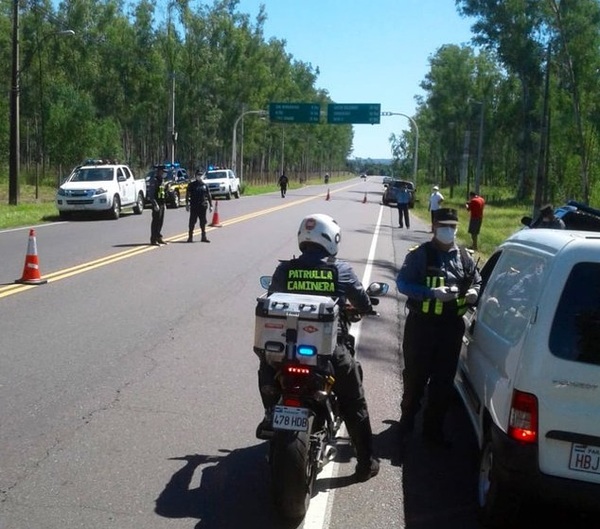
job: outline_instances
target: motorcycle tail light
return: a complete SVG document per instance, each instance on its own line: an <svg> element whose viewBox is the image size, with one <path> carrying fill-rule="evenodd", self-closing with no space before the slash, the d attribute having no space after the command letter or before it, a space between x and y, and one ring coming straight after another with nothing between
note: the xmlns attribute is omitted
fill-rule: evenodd
<svg viewBox="0 0 600 529"><path fill-rule="evenodd" d="M310 375L311 371L309 367L297 365L289 365L285 366L285 373L289 375L300 376L306 376Z"/></svg>
<svg viewBox="0 0 600 529"><path fill-rule="evenodd" d="M307 345L298 345L297 348L297 354L301 356L313 356L317 355L317 348L313 346Z"/></svg>
<svg viewBox="0 0 600 529"><path fill-rule="evenodd" d="M302 403L300 399L293 397L286 396L281 400L283 400L283 404L284 406L295 407L302 407Z"/></svg>

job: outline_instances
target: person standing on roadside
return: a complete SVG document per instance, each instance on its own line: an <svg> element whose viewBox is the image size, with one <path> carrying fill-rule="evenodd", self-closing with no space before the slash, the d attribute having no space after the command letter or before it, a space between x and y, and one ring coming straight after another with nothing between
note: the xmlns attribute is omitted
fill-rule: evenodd
<svg viewBox="0 0 600 529"><path fill-rule="evenodd" d="M206 234L207 216L207 209L213 210L212 199L208 186L202 179L202 173L198 170L195 174L195 179L188 184L186 192L186 209L189 213L188 236L187 242L193 242L193 234L197 220L199 222L202 236L201 241L207 243L211 242L207 238Z"/></svg>
<svg viewBox="0 0 600 529"><path fill-rule="evenodd" d="M396 188L396 200L399 216L399 227L403 228L405 224L408 230L410 227L409 206L411 198L411 193L406 184L402 184L400 187Z"/></svg>
<svg viewBox="0 0 600 529"><path fill-rule="evenodd" d="M434 230L434 218L435 212L441 208L441 205L444 200L443 194L442 196L437 185L432 187L432 193L430 194L428 208L430 212L431 218L431 234Z"/></svg>
<svg viewBox="0 0 600 529"><path fill-rule="evenodd" d="M471 249L478 250L478 235L479 235L483 219L483 214L485 203L484 198L472 191L469 194L469 200L465 205L470 214L469 226L468 227L468 233L471 235L472 243Z"/></svg>
<svg viewBox="0 0 600 529"><path fill-rule="evenodd" d="M402 346L405 367L402 372L403 388L399 429L403 439L414 430L416 416L427 387L427 401L423 416L423 437L428 444L439 447L449 447L443 431L444 420L453 391L453 385L465 327L463 316L467 309L467 305L476 303L481 285L481 277L472 256L464 247L460 247L454 242L459 217L455 209L441 208L436 211L434 219L434 234L432 240L425 242L409 251L397 275L396 284L398 291L407 297L408 314L405 322Z"/></svg>
<svg viewBox="0 0 600 529"><path fill-rule="evenodd" d="M285 198L289 181L289 180L284 171L279 178L278 184L279 184L280 189L282 198Z"/></svg>
<svg viewBox="0 0 600 529"><path fill-rule="evenodd" d="M165 203L164 166L157 165L154 178L150 180L151 184L148 193L152 206L151 236L150 240L150 244L156 246L168 244L164 240L162 234L162 228L164 223Z"/></svg>

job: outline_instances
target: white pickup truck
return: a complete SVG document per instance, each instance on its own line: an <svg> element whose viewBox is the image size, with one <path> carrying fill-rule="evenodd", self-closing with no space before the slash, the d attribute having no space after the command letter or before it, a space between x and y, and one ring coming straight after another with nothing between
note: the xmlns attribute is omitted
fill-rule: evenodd
<svg viewBox="0 0 600 529"><path fill-rule="evenodd" d="M123 208L132 208L135 214L143 214L146 191L146 183L144 179L136 179L128 165L109 163L105 163L100 160L93 160L75 168L63 184L59 187L56 197L56 205L61 218L68 218L72 213L81 212L106 212L112 219L118 219Z"/></svg>
<svg viewBox="0 0 600 529"><path fill-rule="evenodd" d="M236 199L241 197L240 183L239 179L231 169L214 168L205 172L202 178L206 183L213 198L220 197L224 197L229 200L234 196Z"/></svg>

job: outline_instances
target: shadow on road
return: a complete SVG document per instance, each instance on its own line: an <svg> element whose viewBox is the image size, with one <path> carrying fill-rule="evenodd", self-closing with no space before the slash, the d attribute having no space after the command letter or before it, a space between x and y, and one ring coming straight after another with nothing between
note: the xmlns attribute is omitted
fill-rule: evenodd
<svg viewBox="0 0 600 529"><path fill-rule="evenodd" d="M281 520L273 510L270 497L268 467L266 462L267 444L262 444L232 451L220 450L225 455L189 455L171 458L185 463L183 467L174 474L156 500L155 513L166 518L189 518L198 520L193 529L262 529L266 528L281 529L295 529L299 524L291 525L287 522ZM194 479L200 466L202 467L199 484L195 484Z"/></svg>

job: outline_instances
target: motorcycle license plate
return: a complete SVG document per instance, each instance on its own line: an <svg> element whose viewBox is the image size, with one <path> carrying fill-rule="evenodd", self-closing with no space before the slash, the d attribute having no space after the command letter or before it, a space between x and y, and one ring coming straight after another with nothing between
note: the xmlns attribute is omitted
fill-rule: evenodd
<svg viewBox="0 0 600 529"><path fill-rule="evenodd" d="M273 428L279 430L286 430L307 432L308 428L309 409L284 406L275 406L273 418Z"/></svg>

